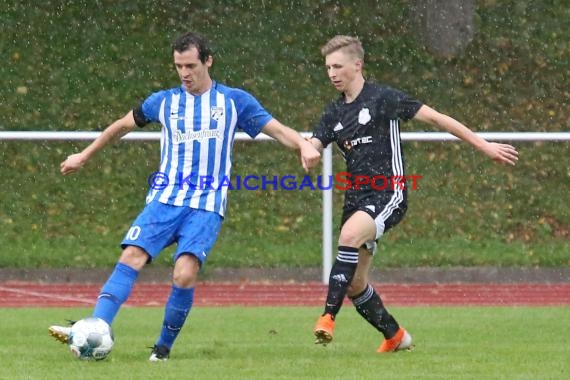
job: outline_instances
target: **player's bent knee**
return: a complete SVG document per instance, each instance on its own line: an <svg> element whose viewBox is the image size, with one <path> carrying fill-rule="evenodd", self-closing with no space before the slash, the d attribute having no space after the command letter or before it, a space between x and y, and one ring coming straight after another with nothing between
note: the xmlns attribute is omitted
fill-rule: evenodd
<svg viewBox="0 0 570 380"><path fill-rule="evenodd" d="M186 287L191 287L196 283L197 277L197 272L192 270L189 268L179 268L173 272L173 282L176 286L181 287L188 288Z"/></svg>
<svg viewBox="0 0 570 380"><path fill-rule="evenodd" d="M197 280L197 276L200 269L200 262L194 255L190 254L184 254L179 257L176 261L173 273L173 282L176 286L181 287L193 287Z"/></svg>
<svg viewBox="0 0 570 380"><path fill-rule="evenodd" d="M127 246L122 252L119 261L120 262L138 271L142 269L149 259L149 255L142 248L134 246Z"/></svg>
<svg viewBox="0 0 570 380"><path fill-rule="evenodd" d="M353 228L343 228L340 234L339 239L339 245L344 246L356 247L360 247L366 243L366 242L372 238L367 234L363 234L362 231L356 230Z"/></svg>
<svg viewBox="0 0 570 380"><path fill-rule="evenodd" d="M357 247L361 245L360 241L363 240L357 233L353 233L349 230L350 231L343 231L339 237L339 245L344 246L346 246Z"/></svg>

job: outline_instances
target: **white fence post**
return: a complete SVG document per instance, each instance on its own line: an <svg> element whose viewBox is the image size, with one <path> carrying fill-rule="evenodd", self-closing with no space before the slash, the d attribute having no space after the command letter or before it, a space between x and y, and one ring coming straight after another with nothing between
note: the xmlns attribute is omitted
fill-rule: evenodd
<svg viewBox="0 0 570 380"><path fill-rule="evenodd" d="M323 238L322 245L322 257L323 261L322 272L322 281L324 284L328 284L329 275L332 267L333 247L333 182L332 153L332 144L331 144L323 150L322 159L323 171L322 169L323 181L324 184L330 177L331 183L330 189L323 190L322 195L323 203L322 207L323 223L322 221L323 230L322 234Z"/></svg>

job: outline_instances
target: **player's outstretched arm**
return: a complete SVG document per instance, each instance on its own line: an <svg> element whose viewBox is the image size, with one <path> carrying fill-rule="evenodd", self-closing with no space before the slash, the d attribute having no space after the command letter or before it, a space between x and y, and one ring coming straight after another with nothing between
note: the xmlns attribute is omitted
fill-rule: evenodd
<svg viewBox="0 0 570 380"><path fill-rule="evenodd" d="M518 160L518 153L515 147L505 144L489 142L477 135L464 125L458 121L447 115L440 113L426 105L423 105L416 114L414 119L434 125L444 130L469 143L477 149L495 161L504 164L515 165Z"/></svg>
<svg viewBox="0 0 570 380"><path fill-rule="evenodd" d="M136 125L134 119L132 110L128 114L112 123L102 132L100 136L96 139L80 153L69 155L67 159L60 164L60 170L63 175L65 175L73 173L80 169L94 154L105 147L109 143L116 139L121 137L133 130Z"/></svg>
<svg viewBox="0 0 570 380"><path fill-rule="evenodd" d="M262 130L262 132L272 137L284 145L290 148L300 150L302 165L306 172L317 165L320 159L320 153L310 142L306 140L297 132L291 128L284 125L275 119L273 119L266 124Z"/></svg>

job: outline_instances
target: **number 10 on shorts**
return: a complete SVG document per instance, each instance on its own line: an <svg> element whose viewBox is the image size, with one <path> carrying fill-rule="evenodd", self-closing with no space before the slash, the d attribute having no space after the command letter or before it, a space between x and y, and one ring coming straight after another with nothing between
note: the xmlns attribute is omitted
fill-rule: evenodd
<svg viewBox="0 0 570 380"><path fill-rule="evenodd" d="M141 229L139 226L132 226L127 233L126 238L129 240L137 240L140 235Z"/></svg>

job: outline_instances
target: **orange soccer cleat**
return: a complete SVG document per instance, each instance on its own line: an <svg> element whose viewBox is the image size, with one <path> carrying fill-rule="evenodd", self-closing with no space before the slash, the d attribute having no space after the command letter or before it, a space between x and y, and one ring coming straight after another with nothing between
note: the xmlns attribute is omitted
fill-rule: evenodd
<svg viewBox="0 0 570 380"><path fill-rule="evenodd" d="M400 327L395 336L389 339L385 339L380 346L377 351L377 352L381 353L394 352L402 350L412 350L412 337L405 329Z"/></svg>
<svg viewBox="0 0 570 380"><path fill-rule="evenodd" d="M331 342L333 338L333 333L335 322L332 315L327 313L319 317L314 329L314 334L316 338L315 344L321 344L325 345Z"/></svg>

